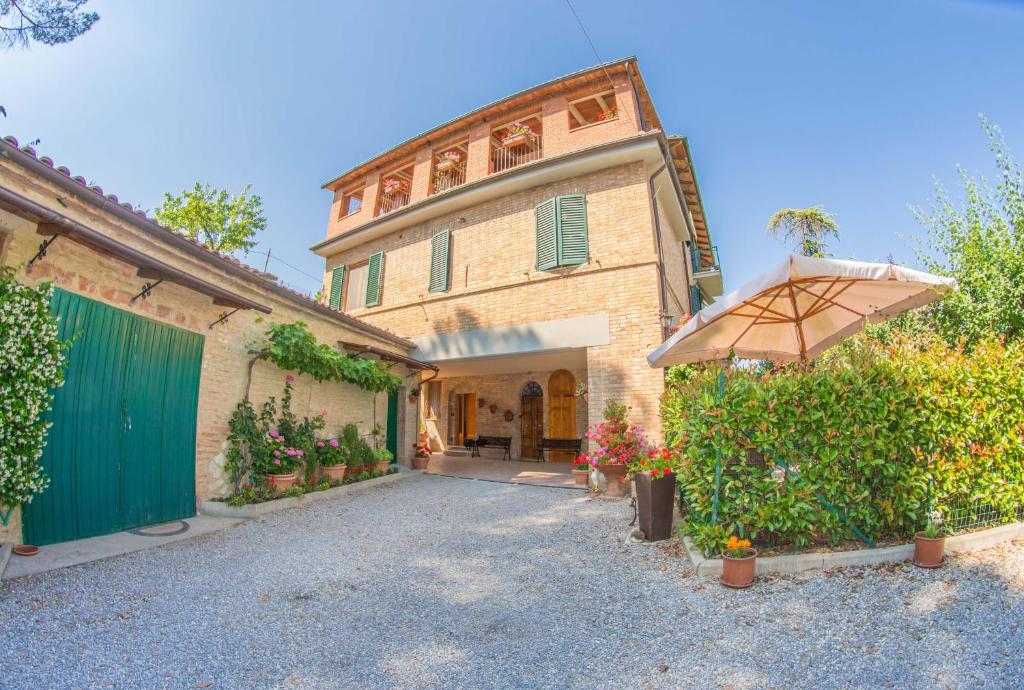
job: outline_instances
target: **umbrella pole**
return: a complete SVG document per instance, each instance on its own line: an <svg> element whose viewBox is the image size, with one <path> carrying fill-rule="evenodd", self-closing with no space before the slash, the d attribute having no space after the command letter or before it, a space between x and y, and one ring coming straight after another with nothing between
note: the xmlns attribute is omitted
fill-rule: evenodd
<svg viewBox="0 0 1024 690"><path fill-rule="evenodd" d="M716 448L715 481L711 524L717 524L717 520L720 492L721 476L722 472L721 429L721 418L718 427L718 442ZM717 396L720 407L724 405L725 381L724 370L720 369L718 376L718 392Z"/></svg>

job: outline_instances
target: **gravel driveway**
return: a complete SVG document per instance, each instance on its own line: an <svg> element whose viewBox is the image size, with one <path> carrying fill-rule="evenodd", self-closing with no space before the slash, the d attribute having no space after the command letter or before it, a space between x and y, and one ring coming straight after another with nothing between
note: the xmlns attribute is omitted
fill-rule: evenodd
<svg viewBox="0 0 1024 690"><path fill-rule="evenodd" d="M0 594L0 688L112 687L166 688L403 688L948 687L1012 688L1024 686L1024 543L957 559L936 572L905 566L775 578L742 593L723 589L713 578L696 578L670 548L623 544L621 538L633 512L624 502L597 500L566 490L417 475L389 486L371 487L339 500L277 514L206 537L3 584Z"/></svg>

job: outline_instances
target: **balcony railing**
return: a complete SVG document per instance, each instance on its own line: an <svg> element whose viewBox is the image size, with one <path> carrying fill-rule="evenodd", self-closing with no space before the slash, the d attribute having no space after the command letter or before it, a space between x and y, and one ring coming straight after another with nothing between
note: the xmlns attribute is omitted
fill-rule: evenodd
<svg viewBox="0 0 1024 690"><path fill-rule="evenodd" d="M494 145L491 153L491 172L496 173L522 165L542 158L542 137L539 138L520 147L507 147L503 145Z"/></svg>
<svg viewBox="0 0 1024 690"><path fill-rule="evenodd" d="M410 203L410 193L406 191L389 194L383 194L381 198L378 215L382 215L406 206Z"/></svg>
<svg viewBox="0 0 1024 690"><path fill-rule="evenodd" d="M466 179L466 161L462 162L454 166L444 170L436 170L435 173L432 192L435 193L443 192L461 185L465 183Z"/></svg>
<svg viewBox="0 0 1024 690"><path fill-rule="evenodd" d="M710 258L705 255L705 250L701 250L695 246L691 245L690 249L692 270L696 274L714 271L720 271L720 266L717 246L711 247L710 252Z"/></svg>

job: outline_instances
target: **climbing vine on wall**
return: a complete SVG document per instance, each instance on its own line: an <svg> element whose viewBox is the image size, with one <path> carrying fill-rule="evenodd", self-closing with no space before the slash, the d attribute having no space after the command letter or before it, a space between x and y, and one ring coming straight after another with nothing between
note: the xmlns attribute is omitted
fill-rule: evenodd
<svg viewBox="0 0 1024 690"><path fill-rule="evenodd" d="M42 413L52 405L53 389L63 384L64 352L71 342L59 340L56 320L50 309L51 283L29 286L16 281L10 268L0 268L0 507L9 508L32 500L33 496L47 488L49 481L39 464L50 423L42 420Z"/></svg>
<svg viewBox="0 0 1024 690"><path fill-rule="evenodd" d="M397 390L402 382L398 377L389 373L384 364L376 360L352 358L326 344L319 343L303 321L297 321L292 323L271 325L267 332L267 341L264 348L257 353L258 357L267 359L283 370L300 372L308 374L318 381L346 382L373 393Z"/></svg>

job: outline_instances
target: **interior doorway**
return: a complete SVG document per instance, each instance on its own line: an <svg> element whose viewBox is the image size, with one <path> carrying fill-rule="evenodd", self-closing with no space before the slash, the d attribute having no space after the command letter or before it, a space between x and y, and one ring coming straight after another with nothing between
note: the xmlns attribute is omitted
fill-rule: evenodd
<svg viewBox="0 0 1024 690"><path fill-rule="evenodd" d="M521 394L521 446L520 457L527 459L538 459L540 441L543 436L543 390L537 382L529 381L523 388Z"/></svg>
<svg viewBox="0 0 1024 690"><path fill-rule="evenodd" d="M449 445L464 446L466 439L476 439L476 418L477 402L475 393L452 393L449 402Z"/></svg>

